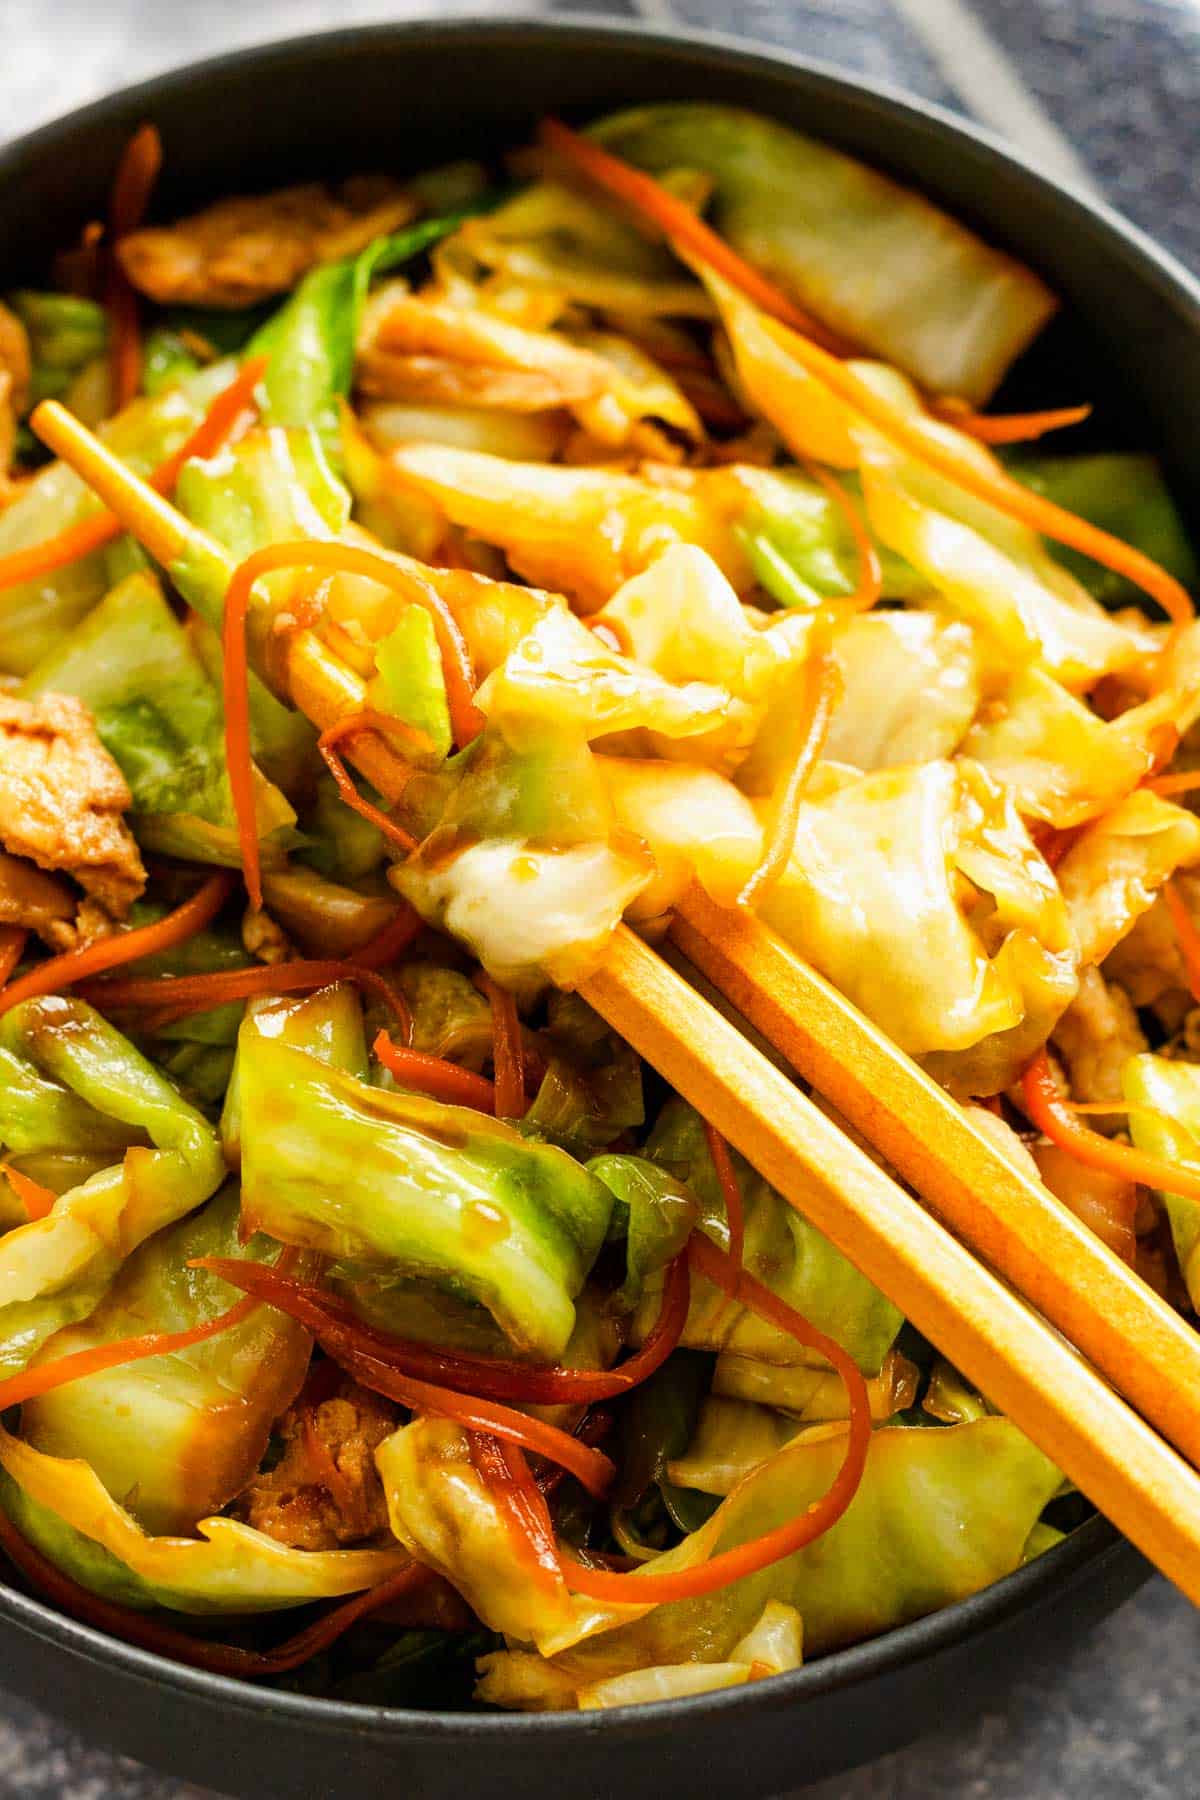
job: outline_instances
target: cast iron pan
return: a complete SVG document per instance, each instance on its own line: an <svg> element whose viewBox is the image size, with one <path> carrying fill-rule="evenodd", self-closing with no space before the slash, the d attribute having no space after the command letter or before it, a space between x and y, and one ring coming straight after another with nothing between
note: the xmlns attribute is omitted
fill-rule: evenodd
<svg viewBox="0 0 1200 1800"><path fill-rule="evenodd" d="M102 210L115 158L141 119L157 121L166 143L163 209L285 179L383 167L403 172L520 142L544 110L582 119L631 102L699 97L754 107L842 145L915 185L1038 267L1065 300L1064 315L1009 383L1006 400L1031 391L1039 405L1102 397L1101 437L1158 449L1186 515L1200 521L1200 289L1182 270L1114 216L1053 185L951 116L796 59L757 53L714 38L652 32L615 24L452 20L334 33L220 58L125 91L31 135L0 152L0 287L43 277L51 255ZM1039 1657L1056 1658L1131 1594L1148 1571L1143 1560L1098 1517L1029 1567L939 1614L780 1678L706 1697L600 1714L523 1716L368 1708L261 1689L178 1667L69 1620L18 1591L0 1586L2 1682L105 1743L184 1778L236 1795L360 1800L401 1790L408 1799L620 1795L627 1800L693 1790L745 1797L790 1790L897 1748L943 1720L966 1718Z"/></svg>

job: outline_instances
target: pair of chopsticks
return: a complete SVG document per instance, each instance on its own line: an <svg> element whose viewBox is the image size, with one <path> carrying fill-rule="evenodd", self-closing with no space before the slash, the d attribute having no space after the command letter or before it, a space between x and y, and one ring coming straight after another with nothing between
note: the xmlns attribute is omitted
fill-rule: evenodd
<svg viewBox="0 0 1200 1800"><path fill-rule="evenodd" d="M618 926L604 967L579 990L591 1005L793 1205L832 1240L1189 1597L1200 1603L1200 1422L1200 1337L1070 1212L1000 1153L950 1097L846 1000L750 914L717 908L695 887L677 911L671 934L682 953L896 1168L940 1215L936 1218L855 1144L721 1013L627 927ZM148 492L73 416L51 401L37 410L36 429L163 565L176 561L188 546L187 527L168 502ZM307 629L287 640L287 678L294 703L322 729L363 707L363 684ZM404 774L384 740L364 730L348 743L348 755L388 800L398 797Z"/></svg>

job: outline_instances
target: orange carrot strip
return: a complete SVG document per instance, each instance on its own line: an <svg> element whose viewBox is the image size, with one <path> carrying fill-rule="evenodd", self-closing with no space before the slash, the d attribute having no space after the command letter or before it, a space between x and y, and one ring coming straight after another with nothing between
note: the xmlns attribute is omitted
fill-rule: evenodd
<svg viewBox="0 0 1200 1800"><path fill-rule="evenodd" d="M26 1210L28 1219L32 1221L46 1216L52 1209L57 1198L54 1192L13 1167L7 1162L0 1162L0 1173L4 1174Z"/></svg>
<svg viewBox="0 0 1200 1800"><path fill-rule="evenodd" d="M859 561L859 585L850 595L838 598L838 604L864 611L872 609L881 596L883 575L880 557L859 509L850 495L831 471L805 457L803 464L806 472L828 492L845 517L854 539Z"/></svg>
<svg viewBox="0 0 1200 1800"><path fill-rule="evenodd" d="M1049 433L1081 423L1091 415L1092 407L1088 404L1021 414L991 415L978 413L965 402L952 398L940 398L930 403L930 412L978 441L991 445L1005 445L1035 440Z"/></svg>
<svg viewBox="0 0 1200 1800"><path fill-rule="evenodd" d="M743 1259L745 1230L743 1201L740 1186L726 1140L708 1121L703 1120L705 1137L724 1200L729 1231L728 1255L732 1263L741 1268Z"/></svg>
<svg viewBox="0 0 1200 1800"><path fill-rule="evenodd" d="M233 381L215 397L204 418L176 452L162 462L147 479L159 493L170 494L185 463L193 457L210 457L221 447L253 399L253 392L268 365L265 357L248 362ZM47 540L0 558L0 590L37 579L98 549L120 536L124 528L114 514L103 510Z"/></svg>
<svg viewBox="0 0 1200 1800"><path fill-rule="evenodd" d="M208 878L186 902L155 923L119 933L78 950L51 957L0 992L0 1015L26 999L61 991L91 977L140 958L177 947L204 928L220 912L236 881L231 871L221 871Z"/></svg>
<svg viewBox="0 0 1200 1800"><path fill-rule="evenodd" d="M364 1327L337 1317L321 1295L314 1296L305 1284L284 1280L272 1269L226 1259L200 1258L194 1266L210 1268L232 1284L266 1297L306 1325L329 1356L363 1385L415 1411L451 1418L470 1430L483 1431L524 1446L571 1471L592 1494L602 1495L610 1486L616 1470L610 1460L560 1429L501 1403L455 1391L412 1376L388 1362L372 1346Z"/></svg>
<svg viewBox="0 0 1200 1800"><path fill-rule="evenodd" d="M1092 558L1097 563L1127 577L1157 602L1178 627L1194 617L1193 602L1182 584L1141 551L1029 489L1000 469L980 468L956 447L930 440L917 421L867 386L855 371L813 341L766 316L763 327L816 379L886 436L928 466L1013 519Z"/></svg>
<svg viewBox="0 0 1200 1800"><path fill-rule="evenodd" d="M842 686L839 670L830 650L818 650L811 658L805 672L805 687L800 705L804 732L783 792L763 857L738 896L738 905L749 906L760 900L782 877L792 853L805 788L823 747Z"/></svg>
<svg viewBox="0 0 1200 1800"><path fill-rule="evenodd" d="M360 967L377 969L388 967L396 963L422 930L424 922L418 913L406 904L401 904L392 920L370 939L357 949L348 953L347 960Z"/></svg>
<svg viewBox="0 0 1200 1800"><path fill-rule="evenodd" d="M397 1046L386 1032L380 1031L373 1045L373 1053L401 1084L449 1104L465 1106L491 1114L496 1112L496 1090L492 1082L447 1060L407 1047Z"/></svg>
<svg viewBox="0 0 1200 1800"><path fill-rule="evenodd" d="M720 1553L696 1567L655 1574L652 1567L633 1575L591 1568L564 1558L563 1569L569 1588L604 1602L655 1604L690 1598L717 1590L773 1564L819 1538L842 1517L857 1492L864 1471L871 1438L870 1406L865 1382L855 1363L837 1342L827 1336L731 1260L700 1233L693 1233L687 1252L694 1269L723 1288L725 1292L826 1358L844 1381L850 1408L846 1452L838 1473L825 1495L799 1516L757 1538Z"/></svg>
<svg viewBox="0 0 1200 1800"><path fill-rule="evenodd" d="M1029 1117L1042 1133L1086 1166L1180 1196L1200 1200L1200 1170L1193 1171L1124 1144L1113 1142L1082 1124L1057 1086L1044 1047L1028 1064L1022 1078L1023 1101Z"/></svg>
<svg viewBox="0 0 1200 1800"><path fill-rule="evenodd" d="M485 723L474 702L475 678L467 643L443 598L403 563L385 553L328 539L274 543L251 554L235 571L225 597L223 636L227 761L248 892L255 909L263 904L254 806L246 638L246 619L252 588L261 576L289 568L310 568L366 576L424 606L431 614L442 660L451 724L460 747L474 738Z"/></svg>
<svg viewBox="0 0 1200 1800"><path fill-rule="evenodd" d="M318 749L336 784L342 801L407 853L417 849L417 839L392 816L359 794L336 746L345 737L372 729L385 738L389 730L407 735L416 743L428 745L429 740L415 728L372 709L366 708L338 720L321 734L318 740Z"/></svg>
<svg viewBox="0 0 1200 1800"><path fill-rule="evenodd" d="M318 1286L280 1277L273 1268L217 1258L206 1259L203 1265L231 1283L257 1295L306 1326L335 1360L343 1349L357 1349L401 1373L488 1399L521 1404L589 1404L628 1392L656 1371L679 1344L689 1311L690 1285L687 1257L682 1251L666 1268L659 1315L639 1348L615 1368L591 1370L532 1364L510 1359L446 1350L381 1331L361 1320L346 1302Z"/></svg>
<svg viewBox="0 0 1200 1800"><path fill-rule="evenodd" d="M523 1449L487 1433L472 1433L470 1440L472 1463L505 1517L509 1531L521 1551L530 1553L541 1585L554 1588L562 1585L562 1568L546 1501L533 1479Z"/></svg>
<svg viewBox="0 0 1200 1800"><path fill-rule="evenodd" d="M159 493L169 494L173 489L184 466L190 459L208 459L222 447L246 412L254 406L255 391L265 376L269 361L265 355L246 361L231 382L215 396L202 420L177 451L162 462L149 478L150 483Z"/></svg>
<svg viewBox="0 0 1200 1800"><path fill-rule="evenodd" d="M1148 779L1141 785L1164 797L1174 796L1191 791L1200 786L1200 769L1173 772Z"/></svg>
<svg viewBox="0 0 1200 1800"><path fill-rule="evenodd" d="M0 1382L0 1412L75 1381L135 1361L177 1353L241 1325L264 1301L249 1293L211 1321L178 1332L152 1332L100 1346L96 1346L25 1369ZM271 1271L281 1277L292 1275L300 1255L293 1246L283 1247Z"/></svg>
<svg viewBox="0 0 1200 1800"><path fill-rule="evenodd" d="M119 411L135 397L141 384L142 359L138 298L113 252L122 238L140 226L162 164L162 143L155 125L145 123L134 133L123 153L112 187L109 211L109 270L107 302L110 321L110 362L114 410Z"/></svg>
<svg viewBox="0 0 1200 1800"><path fill-rule="evenodd" d="M177 977L167 976L130 977L88 982L83 996L97 1006L115 1010L155 1009L160 1025L188 1015L254 997L311 990L342 981L353 981L383 1001L407 1030L411 1029L411 1016L403 995L389 986L377 972L350 961L330 959L299 959L290 962Z"/></svg>
<svg viewBox="0 0 1200 1800"><path fill-rule="evenodd" d="M1035 530L1072 547L1132 581L1158 602L1176 626L1195 616L1191 599L1181 583L1140 551L1028 489L1002 471L979 469L952 446L931 443L921 429L890 401L876 394L839 358L843 349L716 236L690 209L651 178L555 121L547 118L540 129L543 141L599 184L660 226L668 235L746 293L764 312L766 329L813 375L890 439L974 495Z"/></svg>
<svg viewBox="0 0 1200 1800"><path fill-rule="evenodd" d="M28 939L28 933L25 929L14 926L0 926L0 991L4 988L21 959Z"/></svg>
<svg viewBox="0 0 1200 1800"><path fill-rule="evenodd" d="M767 312L833 350L848 350L847 342L833 334L733 250L692 209L653 178L568 128L561 120L551 117L543 120L538 132L543 143L606 191L615 196L717 272Z"/></svg>
<svg viewBox="0 0 1200 1800"><path fill-rule="evenodd" d="M20 1404L67 1384L128 1363L156 1356L172 1354L207 1340L242 1323L261 1302L248 1295L209 1323L174 1333L155 1332L109 1344L92 1347L24 1370L0 1383L0 1409Z"/></svg>
<svg viewBox="0 0 1200 1800"><path fill-rule="evenodd" d="M502 1118L522 1118L527 1110L521 1037L521 1027L514 996L485 974L478 983L489 1000L492 1011L496 1114Z"/></svg>
<svg viewBox="0 0 1200 1800"><path fill-rule="evenodd" d="M264 1653L195 1637L152 1616L99 1597L68 1576L23 1537L6 1513L0 1508L0 1546L26 1579L65 1613L114 1636L184 1664L231 1677L255 1679L291 1671L326 1649L359 1619L435 1581L432 1570L416 1562L373 1587L334 1608L272 1651Z"/></svg>

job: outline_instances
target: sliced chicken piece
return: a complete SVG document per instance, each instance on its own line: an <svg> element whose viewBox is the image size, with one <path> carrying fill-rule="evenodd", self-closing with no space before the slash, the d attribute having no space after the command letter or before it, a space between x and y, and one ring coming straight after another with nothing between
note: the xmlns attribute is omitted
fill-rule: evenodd
<svg viewBox="0 0 1200 1800"><path fill-rule="evenodd" d="M1132 1003L1123 988L1106 981L1098 969L1091 967L1081 970L1078 994L1057 1023L1051 1042L1066 1069L1073 1097L1084 1102L1113 1101L1119 1104L1124 1100L1120 1074L1128 1058L1149 1048Z"/></svg>
<svg viewBox="0 0 1200 1800"><path fill-rule="evenodd" d="M285 1449L276 1467L255 1477L236 1502L235 1513L254 1528L290 1546L307 1550L325 1550L367 1541L388 1533L388 1518L384 1490L374 1462L374 1450L397 1428L398 1412L390 1402L343 1377L334 1395L315 1404L311 1395L301 1397L283 1417L277 1430Z"/></svg>
<svg viewBox="0 0 1200 1800"><path fill-rule="evenodd" d="M356 253L374 238L398 229L416 215L417 202L387 176L355 178L336 189L317 183L280 189L268 194L230 197L169 226L144 228L123 238L116 253L133 286L157 302L238 309L291 289L312 266Z"/></svg>
<svg viewBox="0 0 1200 1800"><path fill-rule="evenodd" d="M45 693L32 702L0 693L0 847L13 856L26 858L42 870L68 874L114 918L124 918L145 887L146 877L136 842L121 815L132 803L122 772L98 738L90 711L74 696Z"/></svg>
<svg viewBox="0 0 1200 1800"><path fill-rule="evenodd" d="M82 895L72 885L60 877L43 872L24 859L0 852L0 925L33 931L51 951L62 952L78 949L112 934L116 927L111 915L95 900Z"/></svg>

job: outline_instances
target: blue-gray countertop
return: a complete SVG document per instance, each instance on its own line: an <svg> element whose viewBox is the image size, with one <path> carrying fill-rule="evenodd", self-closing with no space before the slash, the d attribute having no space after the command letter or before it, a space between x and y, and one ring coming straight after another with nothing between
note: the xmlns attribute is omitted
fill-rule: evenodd
<svg viewBox="0 0 1200 1800"><path fill-rule="evenodd" d="M1184 260L1200 270L1200 208L1193 201L1193 169L1200 143L1200 0L746 0L737 8L712 0L609 0L608 13L729 30L829 60L961 109L1015 140L1045 170L1092 185ZM1200 1736L1200 1687L1195 1678L1200 1635L1192 1608L1157 1579L1065 1661L1010 1691L1000 1712L929 1720L930 1733L918 1746L854 1775L811 1790L809 1800L1175 1800L1200 1791L1193 1753ZM233 46L338 25L425 14L512 13L508 0L258 0L213 0L187 8L173 0L0 0L0 139L142 75ZM0 1795L42 1800L207 1800L203 1796L75 1738L32 1708L0 1695ZM589 11L585 0L551 0L542 11Z"/></svg>

